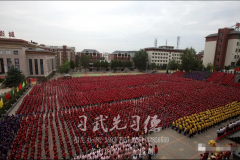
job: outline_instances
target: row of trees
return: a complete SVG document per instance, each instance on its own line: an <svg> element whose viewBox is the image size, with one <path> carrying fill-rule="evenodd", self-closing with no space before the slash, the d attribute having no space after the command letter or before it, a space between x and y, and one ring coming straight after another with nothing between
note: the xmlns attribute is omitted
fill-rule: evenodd
<svg viewBox="0 0 240 160"><path fill-rule="evenodd" d="M117 70L115 69L119 68L130 68L128 69L132 68L133 65L131 61L127 61L115 60L111 60L110 64L111 62L111 69Z"/></svg>

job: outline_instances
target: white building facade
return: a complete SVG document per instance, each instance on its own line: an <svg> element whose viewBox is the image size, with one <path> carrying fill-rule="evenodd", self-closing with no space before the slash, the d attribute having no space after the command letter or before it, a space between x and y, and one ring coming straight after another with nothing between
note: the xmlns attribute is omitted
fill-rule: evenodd
<svg viewBox="0 0 240 160"><path fill-rule="evenodd" d="M181 60L180 58L184 50L180 49L174 49L174 47L172 46L159 46L159 48L152 47L148 48L145 48L146 51L148 55L148 64L155 63L159 66L163 66L165 63L166 65L170 62L169 61L174 59L176 62L181 64Z"/></svg>

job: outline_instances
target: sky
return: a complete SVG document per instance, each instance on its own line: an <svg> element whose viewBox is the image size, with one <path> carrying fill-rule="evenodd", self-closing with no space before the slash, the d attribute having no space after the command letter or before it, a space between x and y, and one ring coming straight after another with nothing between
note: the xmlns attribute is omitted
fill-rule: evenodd
<svg viewBox="0 0 240 160"><path fill-rule="evenodd" d="M157 46L166 45L167 39L167 45L177 47L177 36L180 36L180 43L179 48L184 49L187 47L193 47L198 52L205 49L205 37L210 34L218 32L218 28L231 27L240 21L240 2L235 1L231 2L217 1L200 1L147 1L92 1L88 2L82 1L74 1L70 2L56 1L48 2L44 1L32 2L26 1L18 2L12 2L0 1L0 29L6 33L10 31L14 31L15 37L29 41L33 40L39 44L55 46L60 46L65 45L75 47L77 52L81 52L84 49L95 49L102 53L105 52L111 53L117 50L125 51L142 49L148 47L154 47L154 39L157 38Z"/></svg>

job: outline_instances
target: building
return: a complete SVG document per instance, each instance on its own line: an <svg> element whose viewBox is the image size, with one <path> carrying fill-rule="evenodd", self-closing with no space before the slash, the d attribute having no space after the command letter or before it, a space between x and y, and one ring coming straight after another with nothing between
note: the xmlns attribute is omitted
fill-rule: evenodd
<svg viewBox="0 0 240 160"><path fill-rule="evenodd" d="M0 38L0 73L4 76L6 75L5 74L12 65L21 70L25 76L25 77L30 78L37 78L37 81L43 81L52 76L53 76L56 70L56 61L55 57L56 53L55 52L46 50L41 46L36 43L20 39Z"/></svg>
<svg viewBox="0 0 240 160"><path fill-rule="evenodd" d="M134 56L136 51L115 51L111 54L110 55L110 60L115 60L128 61L132 61L132 59Z"/></svg>
<svg viewBox="0 0 240 160"><path fill-rule="evenodd" d="M202 62L203 61L204 51L202 51L197 54L197 58L198 62Z"/></svg>
<svg viewBox="0 0 240 160"><path fill-rule="evenodd" d="M230 66L228 65L234 66L239 58L240 50L239 46L240 42L240 32L233 28L220 28L217 33L214 33L209 35L205 37L205 47L204 52L203 63L206 67L208 63L212 63L214 67L219 66L222 70L225 66Z"/></svg>
<svg viewBox="0 0 240 160"><path fill-rule="evenodd" d="M90 57L90 62L93 63L95 61L102 60L102 54L96 50L94 49L85 49L81 52L77 52L77 56L78 54L81 58L81 54L89 55Z"/></svg>
<svg viewBox="0 0 240 160"><path fill-rule="evenodd" d="M102 55L104 59L105 60L110 63L110 54L106 52L102 54Z"/></svg>
<svg viewBox="0 0 240 160"><path fill-rule="evenodd" d="M160 46L157 48L153 47L145 48L146 51L148 55L148 64L155 63L159 66L163 66L165 64L167 65L170 60L176 60L176 62L181 63L180 57L184 50L182 49L174 49L174 46Z"/></svg>
<svg viewBox="0 0 240 160"><path fill-rule="evenodd" d="M61 46L50 46L42 44L39 45L42 46L45 50L55 52L57 53L55 57L56 59L56 67L60 66L61 65L67 60L69 61L72 60L75 62L75 47L70 47L65 45Z"/></svg>

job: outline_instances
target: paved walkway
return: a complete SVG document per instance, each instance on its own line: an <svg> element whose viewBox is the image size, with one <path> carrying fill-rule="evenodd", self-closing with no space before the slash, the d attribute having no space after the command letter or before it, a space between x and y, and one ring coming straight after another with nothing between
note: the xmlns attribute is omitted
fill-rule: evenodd
<svg viewBox="0 0 240 160"><path fill-rule="evenodd" d="M8 92L12 89L10 88L6 88L4 89L0 89L0 94L3 94Z"/></svg>
<svg viewBox="0 0 240 160"><path fill-rule="evenodd" d="M202 154L202 152L198 151L198 147L197 149L199 143L203 143L207 146L209 146L208 143L210 140L214 140L217 136L217 130L221 127L226 126L232 121L228 121L214 128L212 128L202 133L191 138L187 137L182 134L178 133L175 131L169 128L161 131L160 132L156 132L148 136L150 137L154 137L152 140L155 147L156 144L159 148L159 152L156 158L159 159L200 159L200 154ZM229 142L233 143L233 142L225 138L221 140L215 144L220 147L221 146L226 146ZM165 137L169 139L169 143L162 143L158 141L157 141L155 137L161 137Z"/></svg>

